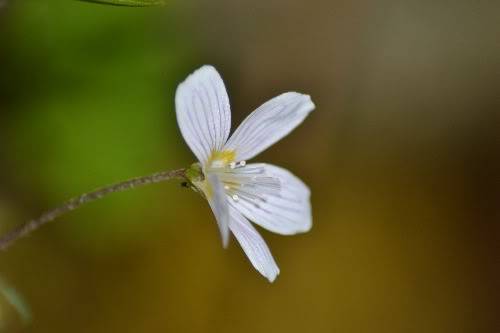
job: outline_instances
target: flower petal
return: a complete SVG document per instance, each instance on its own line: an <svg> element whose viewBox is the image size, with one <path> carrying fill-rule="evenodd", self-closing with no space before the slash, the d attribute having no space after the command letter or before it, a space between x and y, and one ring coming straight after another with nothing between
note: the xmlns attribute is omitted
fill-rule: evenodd
<svg viewBox="0 0 500 333"><path fill-rule="evenodd" d="M214 150L221 150L227 140L230 129L230 108L229 99L223 82L220 76L214 67L206 65L197 70L178 86L175 99L177 120L182 134L186 142L198 159L203 164L207 161Z"/></svg>
<svg viewBox="0 0 500 333"><path fill-rule="evenodd" d="M256 269L271 282L273 282L279 273L279 269L268 247L263 239L257 231L245 217L240 214L237 210L231 207L230 210L230 221L229 226L248 258Z"/></svg>
<svg viewBox="0 0 500 333"><path fill-rule="evenodd" d="M222 184L216 175L210 173L207 177L208 184L208 188L205 192L207 199L216 219L221 235L223 246L224 248L227 247L229 236L229 209L226 195Z"/></svg>
<svg viewBox="0 0 500 333"><path fill-rule="evenodd" d="M246 167L257 169L260 168L264 170L263 175L255 178L255 183L246 184L235 191L238 195L238 201L230 200L230 205L235 207L239 211L248 219L268 230L279 234L288 235L309 231L312 226L312 217L310 199L310 190L301 180L285 169L269 164L250 164ZM271 184L273 178L275 185Z"/></svg>
<svg viewBox="0 0 500 333"><path fill-rule="evenodd" d="M263 104L248 116L236 130L223 149L236 150L236 160L247 160L255 156L288 134L305 119L305 118L315 107L309 96L294 92L287 92L276 97Z"/></svg>

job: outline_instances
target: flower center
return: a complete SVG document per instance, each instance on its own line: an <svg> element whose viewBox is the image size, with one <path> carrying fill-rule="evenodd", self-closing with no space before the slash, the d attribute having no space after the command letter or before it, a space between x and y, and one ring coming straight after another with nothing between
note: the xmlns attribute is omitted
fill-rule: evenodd
<svg viewBox="0 0 500 333"><path fill-rule="evenodd" d="M216 174L221 183L226 194L232 201L236 202L243 201L257 206L266 201L268 196L275 196L279 194L281 187L280 179L267 174L264 165L247 165L245 160L236 161L236 152L233 150L226 150L222 151L213 151L203 168L197 163L196 173L201 177L195 178L193 184L210 200L214 194L212 186L207 180L205 176L210 173Z"/></svg>
<svg viewBox="0 0 500 333"><path fill-rule="evenodd" d="M212 152L208 160L206 165L208 169L215 168L223 168L232 163L234 163L236 156L236 152L233 150L224 150L222 151L212 151Z"/></svg>

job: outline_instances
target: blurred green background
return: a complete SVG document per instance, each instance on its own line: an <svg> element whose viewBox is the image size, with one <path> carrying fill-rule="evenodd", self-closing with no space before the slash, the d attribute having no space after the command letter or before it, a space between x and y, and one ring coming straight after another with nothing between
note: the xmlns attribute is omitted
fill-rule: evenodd
<svg viewBox="0 0 500 333"><path fill-rule="evenodd" d="M500 97L499 1L229 1L175 1L163 8L127 8L98 5L71 0L0 0L0 229L2 233L70 197L103 185L135 176L189 165L194 159L178 132L174 110L174 88L193 70L206 63L215 65L226 82L233 108L233 128L259 104L278 94L292 89L312 95L318 109L288 137L255 159L285 166L311 186L315 227L307 234L287 238L262 231L281 269L281 276L271 285L254 270L233 238L228 250L223 250L212 213L202 198L173 181L114 195L69 214L31 235L0 255L0 276L21 294L32 312L32 324L24 325L20 314L0 295L0 332L498 332L500 313Z"/></svg>

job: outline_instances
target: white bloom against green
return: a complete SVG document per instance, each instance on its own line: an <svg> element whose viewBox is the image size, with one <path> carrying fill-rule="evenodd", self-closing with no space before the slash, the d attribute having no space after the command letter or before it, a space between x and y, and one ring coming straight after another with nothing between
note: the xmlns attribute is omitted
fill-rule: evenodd
<svg viewBox="0 0 500 333"><path fill-rule="evenodd" d="M229 99L223 81L213 66L204 66L192 74L178 86L175 99L177 119L182 135L199 162L192 165L187 174L192 184L208 201L215 215L222 237L223 247L227 245L231 230L255 268L271 282L277 277L279 270L265 242L249 221L273 232L285 235L289 235L308 231L312 225L312 220L309 189L302 181L285 169L269 164L258 163L252 164L246 162L285 136L298 126L315 107L310 96L294 92L284 93L266 102L249 115L229 138L231 119Z"/></svg>

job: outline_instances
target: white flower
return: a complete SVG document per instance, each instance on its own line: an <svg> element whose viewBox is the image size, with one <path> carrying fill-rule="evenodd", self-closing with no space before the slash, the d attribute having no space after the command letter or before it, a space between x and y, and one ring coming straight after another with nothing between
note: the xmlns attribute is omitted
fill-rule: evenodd
<svg viewBox="0 0 500 333"><path fill-rule="evenodd" d="M308 231L312 225L312 220L309 189L302 181L285 169L269 164L247 164L245 161L252 158L285 136L301 123L315 107L309 96L294 92L284 93L266 102L249 115L229 138L231 118L229 99L223 81L213 66L203 66L192 74L178 86L175 97L177 120L183 137L199 161L187 171L188 177L194 187L201 192L208 201L215 215L222 237L223 247L227 246L230 230L234 235L255 268L271 282L277 277L279 270L265 242L249 220L273 232L285 235L289 235Z"/></svg>

